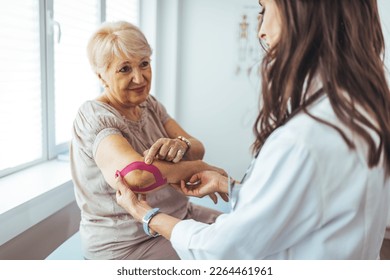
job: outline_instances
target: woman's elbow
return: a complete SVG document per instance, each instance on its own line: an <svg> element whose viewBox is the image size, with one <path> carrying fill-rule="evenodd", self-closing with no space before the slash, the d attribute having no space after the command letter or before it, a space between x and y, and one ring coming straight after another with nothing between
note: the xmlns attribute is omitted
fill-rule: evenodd
<svg viewBox="0 0 390 280"><path fill-rule="evenodd" d="M129 187L132 188L143 188L148 186L154 183L154 177L148 172L141 170L133 170L124 176L124 179Z"/></svg>

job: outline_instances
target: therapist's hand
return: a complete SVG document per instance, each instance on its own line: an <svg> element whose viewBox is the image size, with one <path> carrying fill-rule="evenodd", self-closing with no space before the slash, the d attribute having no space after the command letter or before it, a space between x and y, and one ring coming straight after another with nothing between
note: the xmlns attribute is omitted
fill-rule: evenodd
<svg viewBox="0 0 390 280"><path fill-rule="evenodd" d="M152 164L155 158L166 161L176 163L182 159L188 148L186 144L180 139L160 138L147 150L143 152L145 159L145 164Z"/></svg>
<svg viewBox="0 0 390 280"><path fill-rule="evenodd" d="M188 183L181 181L181 190L186 196L203 197L209 195L213 202L217 203L218 199L216 194L217 192L224 201L228 201L229 199L227 193L228 193L227 182L228 181L227 177L215 171L203 171L193 175L190 179Z"/></svg>
<svg viewBox="0 0 390 280"><path fill-rule="evenodd" d="M133 216L134 219L139 222L142 222L142 218L145 216L148 211L152 209L146 202L146 195L140 195L139 197L131 191L130 187L126 184L119 175L116 180L116 184L117 190L116 197L117 203ZM173 229L177 223L179 223L181 220L163 213L159 213L151 219L149 223L149 228L155 232L160 234L167 239L170 240L172 233Z"/></svg>
<svg viewBox="0 0 390 280"><path fill-rule="evenodd" d="M134 219L140 222L142 221L142 219L149 210L152 209L147 203L145 194L136 195L135 193L131 191L130 187L126 184L121 176L116 177L116 185L117 189L116 196L117 203L126 210L129 214L133 216Z"/></svg>

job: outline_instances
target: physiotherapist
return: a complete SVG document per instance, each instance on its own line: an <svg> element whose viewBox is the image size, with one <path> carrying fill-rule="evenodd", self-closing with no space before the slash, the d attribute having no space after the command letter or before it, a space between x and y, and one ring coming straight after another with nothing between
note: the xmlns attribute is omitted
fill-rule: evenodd
<svg viewBox="0 0 390 280"><path fill-rule="evenodd" d="M384 51L384 40L376 0L354 1L342 0L336 1L322 0L312 1L294 0L260 0L259 37L267 49L262 65L262 79L261 106L254 128L256 138L253 145L254 159L242 181L211 171L198 172L180 183L180 189L185 195L201 197L217 193L229 195L232 211L221 215L211 225L191 220L180 220L149 206L143 195L139 197L127 187L120 175L117 179L117 202L142 224L146 233L152 236L162 235L171 242L181 259L377 259L385 233L389 213L390 179L390 93L386 79L383 59ZM145 156L145 162L157 156L151 152Z"/></svg>

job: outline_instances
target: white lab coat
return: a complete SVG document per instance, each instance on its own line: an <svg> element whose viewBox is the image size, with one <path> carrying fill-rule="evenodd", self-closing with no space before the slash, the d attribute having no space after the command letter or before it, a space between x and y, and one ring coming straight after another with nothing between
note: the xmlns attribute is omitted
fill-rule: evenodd
<svg viewBox="0 0 390 280"><path fill-rule="evenodd" d="M367 146L362 140L354 136L336 117L326 96L322 96L311 108L310 112L340 127L356 143L356 150L350 150L340 135L335 129L320 123L303 113L297 115L285 125L279 128L269 137L254 163L252 172L239 191L235 207L231 213L221 215L214 224L209 225L191 220L181 221L174 227L171 238L172 245L182 259L377 259L384 235L389 211L390 180L386 178L383 166L383 159L378 167L369 170L366 162Z"/></svg>

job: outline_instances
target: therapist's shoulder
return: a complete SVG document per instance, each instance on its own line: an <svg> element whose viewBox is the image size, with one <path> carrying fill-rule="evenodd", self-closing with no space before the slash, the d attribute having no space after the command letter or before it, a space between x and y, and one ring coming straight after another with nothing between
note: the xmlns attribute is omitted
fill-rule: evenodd
<svg viewBox="0 0 390 280"><path fill-rule="evenodd" d="M337 129L327 124L321 122L311 116L312 115L333 125L344 132L348 135L349 131L337 118L330 104L329 100L326 98L321 100L313 107L309 111L310 115L304 112L301 112L295 116L284 125L275 130L267 140L272 145L268 145L273 151L278 150L278 153L283 153L285 158L291 155L298 155L299 158L310 158L322 170L328 174L336 174L340 171L343 164L350 163L355 163L361 160L357 152L351 152L351 150Z"/></svg>
<svg viewBox="0 0 390 280"><path fill-rule="evenodd" d="M262 149L271 149L273 153L283 153L287 158L287 154L297 154L308 155L317 161L322 161L325 159L329 162L336 162L340 160L339 156L342 155L348 157L350 150L338 131L334 128L326 124L320 122L304 112L300 112L285 124L274 131L268 138ZM312 114L333 124L338 125L337 120L329 103L325 100L321 100L310 112Z"/></svg>
<svg viewBox="0 0 390 280"><path fill-rule="evenodd" d="M286 137L294 138L298 142L302 143L309 147L318 148L322 148L330 146L345 144L345 143L339 133L332 125L341 129L344 130L344 126L337 117L327 97L323 97L314 104L308 110L309 114L302 111L295 116L284 125L281 128L281 132L286 135ZM330 124L328 124L318 121L322 120Z"/></svg>

